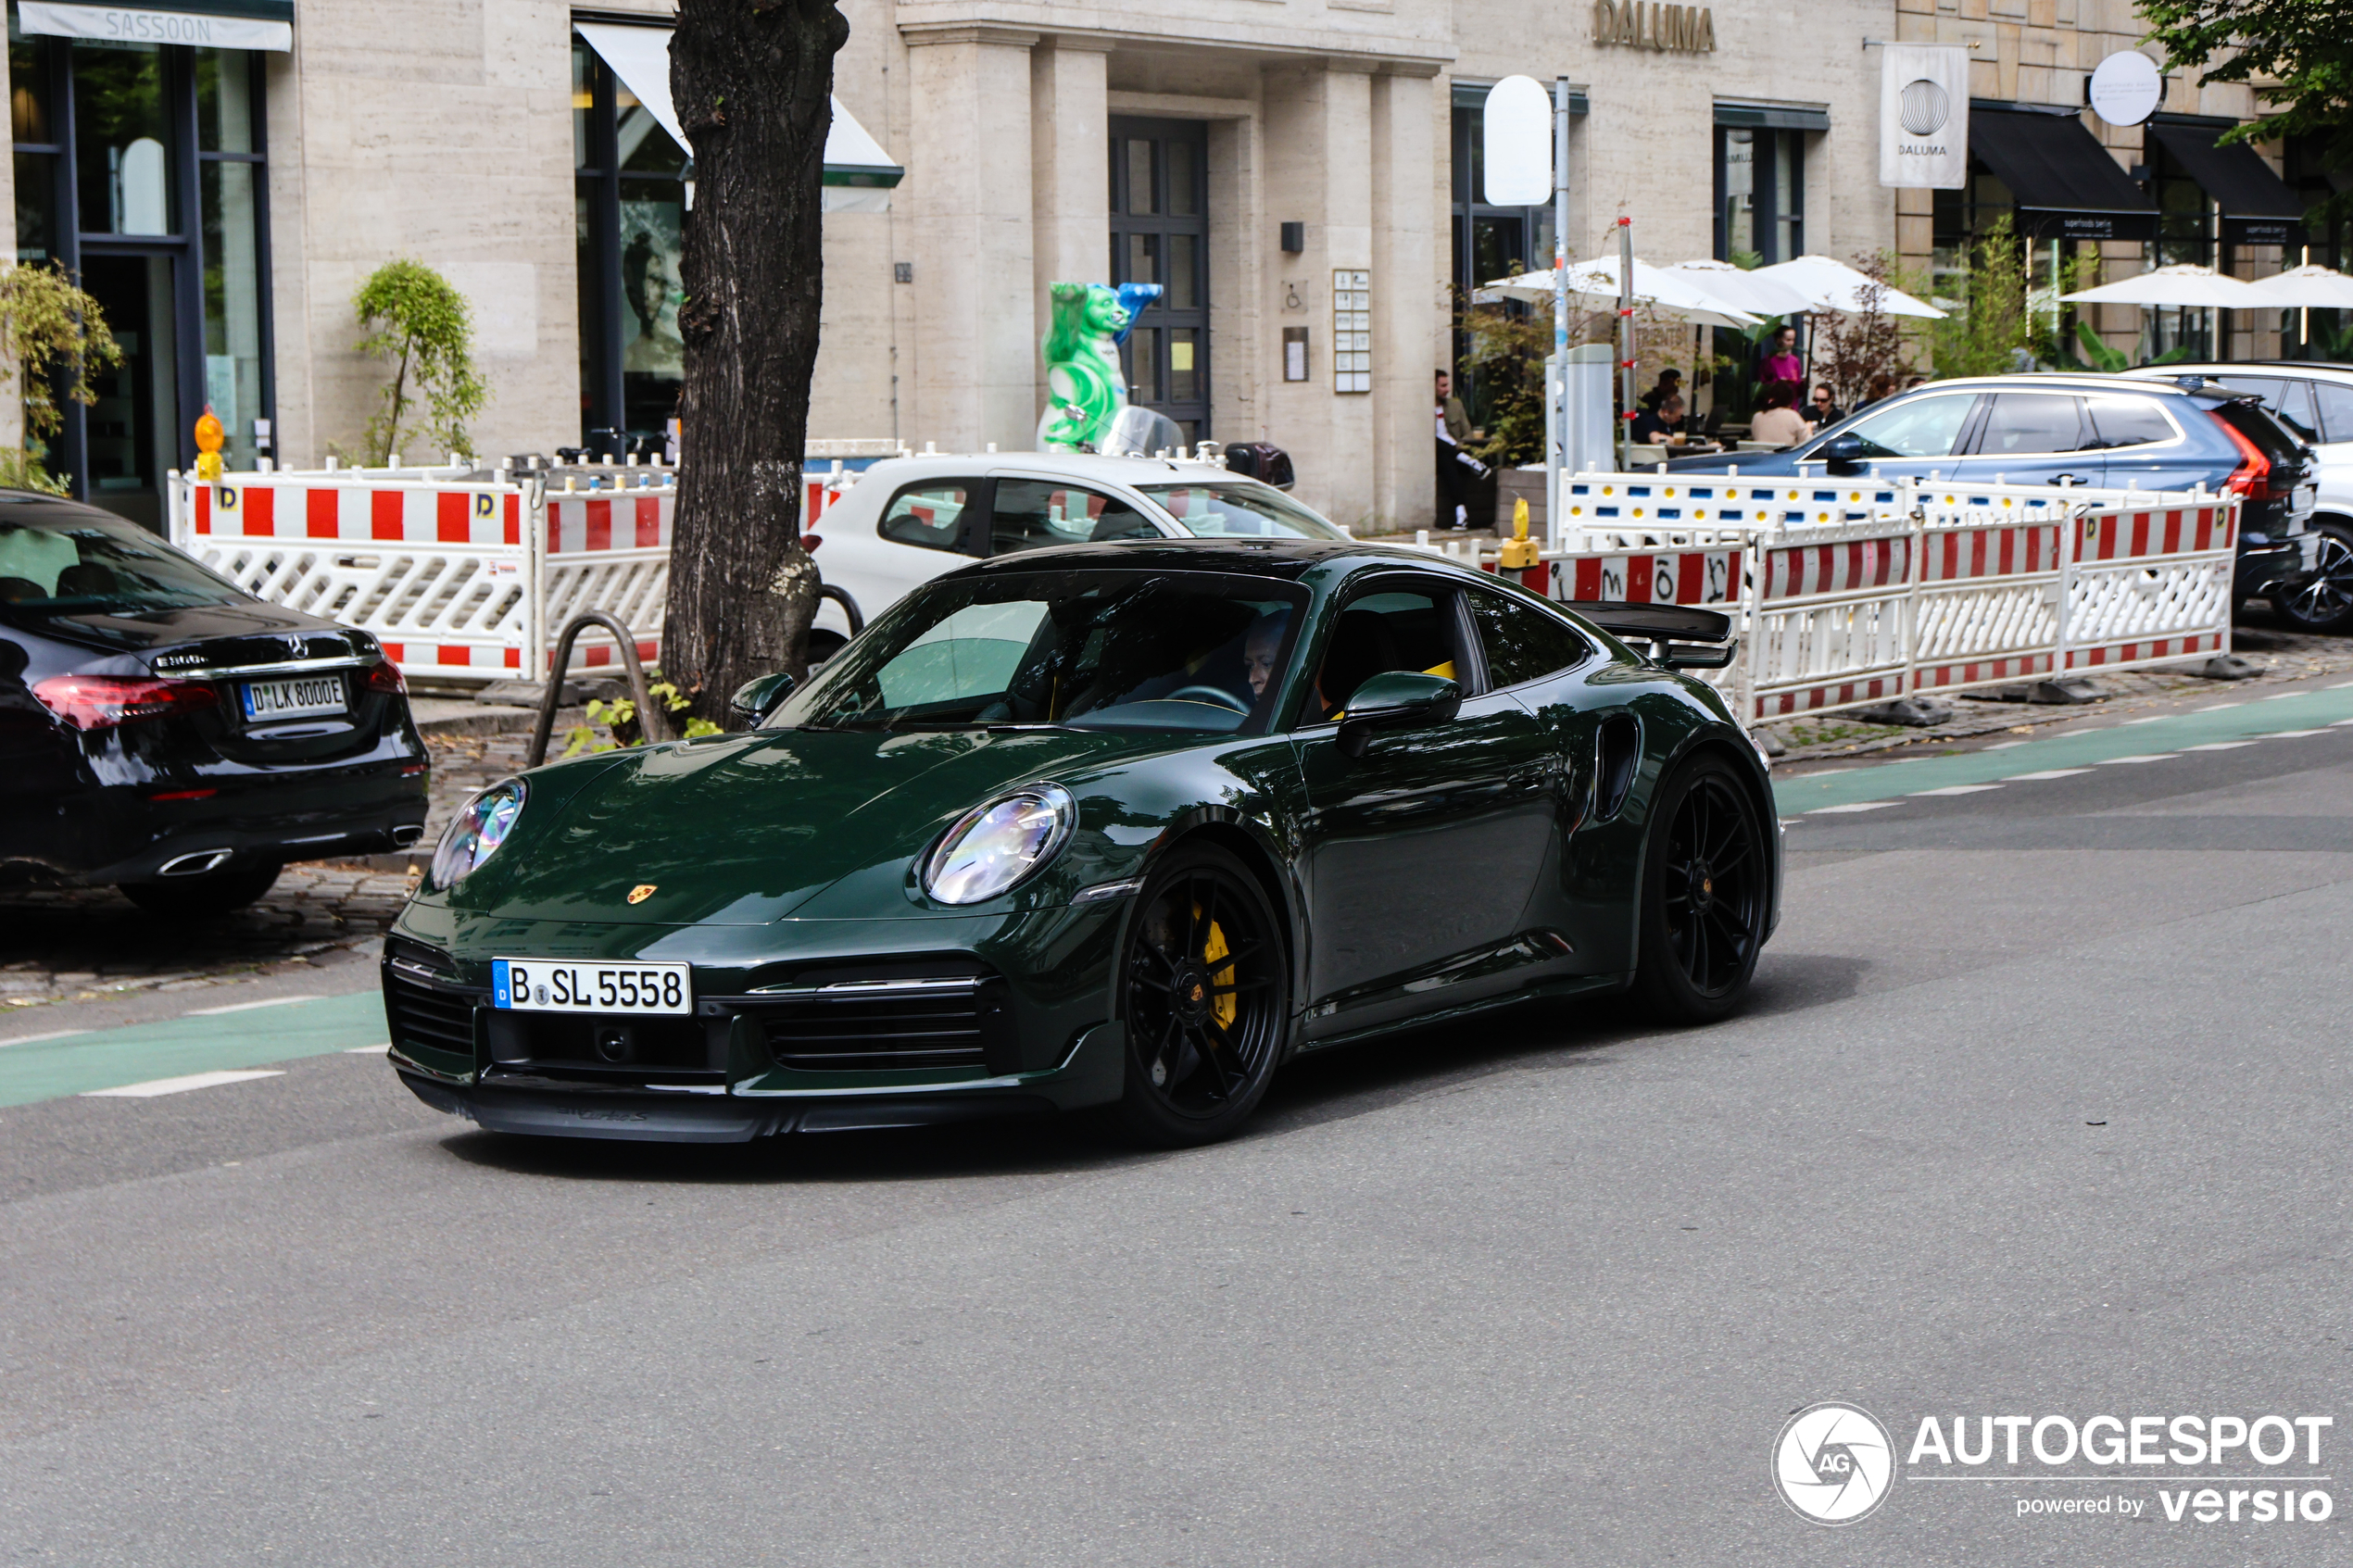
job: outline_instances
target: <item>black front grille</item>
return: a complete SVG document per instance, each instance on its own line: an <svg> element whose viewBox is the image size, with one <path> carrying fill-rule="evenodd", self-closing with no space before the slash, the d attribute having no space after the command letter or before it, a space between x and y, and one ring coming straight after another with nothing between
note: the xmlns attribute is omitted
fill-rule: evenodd
<svg viewBox="0 0 2353 1568"><path fill-rule="evenodd" d="M430 1047L472 1057L474 1050L472 1010L477 998L474 994L432 986L410 978L388 965L384 977L389 1025L395 1044L410 1040Z"/></svg>
<svg viewBox="0 0 2353 1568"><path fill-rule="evenodd" d="M846 1071L988 1066L1006 1014L1000 984L989 976L963 975L839 981L746 999L742 1009L761 1024L770 1052L779 1066L812 1071Z"/></svg>
<svg viewBox="0 0 2353 1568"><path fill-rule="evenodd" d="M491 1055L499 1063L529 1063L576 1068L650 1070L662 1073L698 1072L724 1066L725 1035L723 1022L716 1043L715 1063L711 1027L695 1016L576 1015L510 1011L494 1015L491 1024Z"/></svg>

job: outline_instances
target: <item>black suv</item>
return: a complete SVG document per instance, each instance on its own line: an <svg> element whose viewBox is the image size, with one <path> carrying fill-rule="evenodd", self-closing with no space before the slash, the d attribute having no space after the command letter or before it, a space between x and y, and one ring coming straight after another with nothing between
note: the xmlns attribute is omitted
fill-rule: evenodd
<svg viewBox="0 0 2353 1568"><path fill-rule="evenodd" d="M0 882L118 885L144 908L192 915L244 906L268 889L286 860L403 847L422 836L428 766L399 671L371 635L258 599L142 529L108 513L56 496L0 490Z"/></svg>

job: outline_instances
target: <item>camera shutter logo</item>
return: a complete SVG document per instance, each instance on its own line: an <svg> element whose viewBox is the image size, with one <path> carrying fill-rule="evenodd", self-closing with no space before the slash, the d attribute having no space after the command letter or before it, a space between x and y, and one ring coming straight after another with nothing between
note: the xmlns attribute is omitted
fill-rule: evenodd
<svg viewBox="0 0 2353 1568"><path fill-rule="evenodd" d="M1949 119L1950 102L1946 90L1935 81L1926 78L1918 78L1905 85L1900 94L1899 119L1905 130L1917 136L1928 136L1942 129Z"/></svg>
<svg viewBox="0 0 2353 1568"><path fill-rule="evenodd" d="M1773 1478L1781 1497L1800 1516L1822 1525L1843 1525L1866 1518L1882 1503L1894 1477L1894 1445L1885 1428L1867 1411L1840 1403L1821 1403L1800 1411L1786 1424L1775 1442L1772 1458Z"/></svg>

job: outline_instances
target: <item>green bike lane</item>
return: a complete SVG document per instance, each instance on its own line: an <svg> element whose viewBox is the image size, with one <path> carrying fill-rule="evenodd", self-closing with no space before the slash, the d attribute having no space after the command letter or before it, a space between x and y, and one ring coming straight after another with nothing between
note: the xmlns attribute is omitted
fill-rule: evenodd
<svg viewBox="0 0 2353 1568"><path fill-rule="evenodd" d="M0 1109L73 1096L136 1088L142 1096L237 1081L224 1076L299 1059L381 1047L386 1035L381 992L372 987L346 995L276 1000L211 1011L200 1010L179 1019L96 1030L64 1030L0 1042Z"/></svg>
<svg viewBox="0 0 2353 1568"><path fill-rule="evenodd" d="M1776 775L1776 801L1783 817L1869 808L1923 794L1975 794L2016 784L2040 783L2103 766L2158 762L2183 753L2234 748L2270 739L2292 739L2340 725L2353 725L2353 682L2264 696L2218 702L2185 711L1964 752L1795 775Z"/></svg>
<svg viewBox="0 0 2353 1568"><path fill-rule="evenodd" d="M380 993L372 986L350 994L244 1004L221 1010L200 1010L172 1020L100 1029L65 1030L0 1041L0 1109L79 1095L134 1089L143 1095L216 1086L285 1061L380 1047L386 1038ZM2136 759L2157 759L2198 748L2226 748L2353 722L2353 682L2337 685L2208 705L2189 711L1962 753L1776 778L1776 796L1783 816L1861 809L1932 792L1970 794Z"/></svg>

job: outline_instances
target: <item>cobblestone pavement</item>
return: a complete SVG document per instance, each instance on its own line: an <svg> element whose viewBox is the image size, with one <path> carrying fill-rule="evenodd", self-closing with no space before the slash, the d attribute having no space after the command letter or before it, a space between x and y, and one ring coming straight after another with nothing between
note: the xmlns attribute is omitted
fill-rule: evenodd
<svg viewBox="0 0 2353 1568"><path fill-rule="evenodd" d="M270 893L245 909L207 921L174 920L148 914L113 889L0 889L0 1008L12 1016L27 1008L105 997L140 990L186 990L258 976L373 963L381 940L416 884L408 863L425 855L373 857L368 863L317 862L288 866ZM427 735L434 759L426 846L433 845L451 813L477 788L522 770L528 734L477 735Z"/></svg>
<svg viewBox="0 0 2353 1568"><path fill-rule="evenodd" d="M207 922L174 921L148 915L112 889L0 890L0 1014L147 989L190 989L260 975L279 975L371 962L446 822L473 791L523 769L528 734L428 735L434 761L425 847L407 855L374 857L366 864L312 863L289 866L272 891L247 909ZM2000 732L2025 732L2099 714L2103 720L2171 705L2187 694L2232 693L2353 669L2353 639L2308 636L2282 630L2259 614L2239 629L2233 645L2261 672L2254 679L2229 684L2167 671L2096 676L2108 696L2093 707L2059 707L1962 699L1951 722L1921 730L1860 724L1836 716L1772 727L1789 747L1780 766L1853 755L1949 746Z"/></svg>

